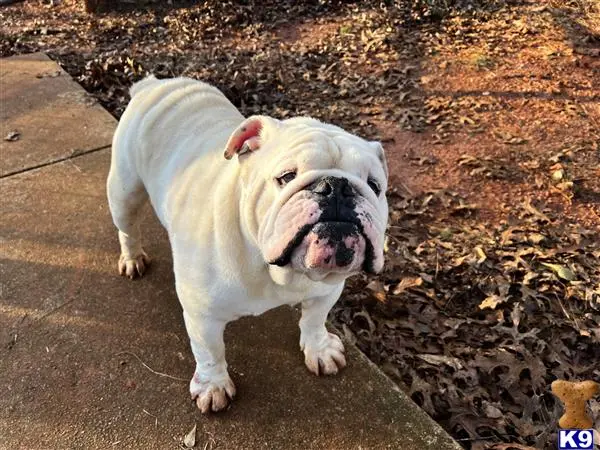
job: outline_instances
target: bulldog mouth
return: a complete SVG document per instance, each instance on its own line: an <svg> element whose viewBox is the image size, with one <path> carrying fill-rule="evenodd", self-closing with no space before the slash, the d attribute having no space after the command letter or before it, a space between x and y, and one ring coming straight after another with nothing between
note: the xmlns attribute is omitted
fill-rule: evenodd
<svg viewBox="0 0 600 450"><path fill-rule="evenodd" d="M354 246L355 248L359 239L364 241L364 258L361 269L368 273L375 273L373 265L374 255L373 245L364 233L362 225L359 221L320 221L313 224L305 224L288 244L280 256L280 257L268 264L283 266L290 264L295 251L305 240L310 234L314 234L313 239L318 245L321 240L328 243L324 254L315 255L318 261L313 268L317 268L322 264L328 266L333 260L337 268L343 268L350 265L356 256Z"/></svg>

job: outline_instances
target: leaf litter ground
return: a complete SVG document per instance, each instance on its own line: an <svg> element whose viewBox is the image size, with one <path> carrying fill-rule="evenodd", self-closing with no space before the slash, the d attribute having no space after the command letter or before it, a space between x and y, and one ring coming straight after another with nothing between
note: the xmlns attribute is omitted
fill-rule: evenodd
<svg viewBox="0 0 600 450"><path fill-rule="evenodd" d="M129 85L150 72L161 77L187 75L215 83L246 114L263 113L282 118L305 114L341 125L351 131L382 140L389 156L392 186L389 195L391 214L387 245L387 268L379 277L353 277L330 319L467 449L554 448L561 406L550 393L549 384L556 378L600 380L600 58L600 8L591 0L531 1L255 2L208 1L197 4L149 5L142 10L116 10L88 16L74 0L30 2L0 8L0 54L4 56L45 50L118 118L127 105ZM588 405L597 425L600 420L600 401Z"/></svg>

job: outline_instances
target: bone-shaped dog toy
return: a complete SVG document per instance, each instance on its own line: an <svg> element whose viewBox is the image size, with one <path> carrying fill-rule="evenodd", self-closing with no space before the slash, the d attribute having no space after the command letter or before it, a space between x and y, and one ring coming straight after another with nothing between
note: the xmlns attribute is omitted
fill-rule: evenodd
<svg viewBox="0 0 600 450"><path fill-rule="evenodd" d="M551 386L552 392L563 402L565 409L563 416L559 420L559 425L561 428L574 429L587 429L593 427L593 420L587 415L585 410L587 401L593 398L600 393L600 384L593 381L573 382L562 380L555 380Z"/></svg>

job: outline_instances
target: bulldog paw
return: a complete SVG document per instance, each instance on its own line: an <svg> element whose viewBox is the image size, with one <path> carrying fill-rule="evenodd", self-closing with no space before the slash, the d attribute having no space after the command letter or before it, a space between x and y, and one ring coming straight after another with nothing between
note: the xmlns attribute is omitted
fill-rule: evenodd
<svg viewBox="0 0 600 450"><path fill-rule="evenodd" d="M119 259L118 268L120 275L133 279L137 276L142 277L147 267L150 263L150 259L145 252L142 251L142 253L136 257L131 258L123 254L122 253Z"/></svg>
<svg viewBox="0 0 600 450"><path fill-rule="evenodd" d="M211 412L217 412L226 408L235 395L236 389L234 384L227 374L222 380L216 381L201 381L197 372L192 379L190 385L190 392L193 400L195 400L197 406L203 414Z"/></svg>
<svg viewBox="0 0 600 450"><path fill-rule="evenodd" d="M346 362L344 354L344 346L341 340L337 335L327 332L323 338L316 340L302 340L301 347L305 355L305 364L310 371L316 375L333 375L338 373L338 370L346 366Z"/></svg>

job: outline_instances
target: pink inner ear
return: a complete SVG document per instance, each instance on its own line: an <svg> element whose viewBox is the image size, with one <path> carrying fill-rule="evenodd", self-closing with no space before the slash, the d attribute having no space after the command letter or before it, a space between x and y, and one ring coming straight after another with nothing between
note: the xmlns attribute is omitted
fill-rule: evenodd
<svg viewBox="0 0 600 450"><path fill-rule="evenodd" d="M248 122L236 130L229 140L225 154L225 158L231 158L235 153L239 153L245 143L252 152L259 147L259 133L262 128L262 124L260 120L256 119Z"/></svg>

